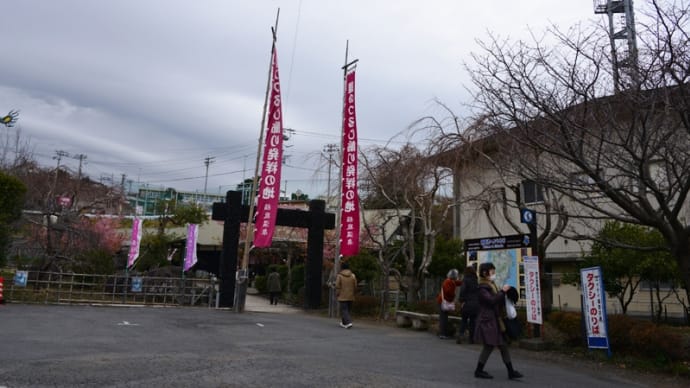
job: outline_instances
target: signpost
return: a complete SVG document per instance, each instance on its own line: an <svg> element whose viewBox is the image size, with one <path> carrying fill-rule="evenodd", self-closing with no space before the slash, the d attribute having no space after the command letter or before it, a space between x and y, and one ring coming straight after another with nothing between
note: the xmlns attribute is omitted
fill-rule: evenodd
<svg viewBox="0 0 690 388"><path fill-rule="evenodd" d="M520 208L520 221L528 226L530 233L530 239L532 247L532 254L536 261L537 270L536 273L536 280L539 293L541 293L541 289L539 281L542 267L540 262L538 246L539 248L537 233L537 216L534 210L526 208ZM541 322L533 322L534 331L533 333L535 338L539 338L541 336L540 327ZM542 311L541 304L541 295L539 301L539 306L540 316ZM527 285L526 290L527 292Z"/></svg>

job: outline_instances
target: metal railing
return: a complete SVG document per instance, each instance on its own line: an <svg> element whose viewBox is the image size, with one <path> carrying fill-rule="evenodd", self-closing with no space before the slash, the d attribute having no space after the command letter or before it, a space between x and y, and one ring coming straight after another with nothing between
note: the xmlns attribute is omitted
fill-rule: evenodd
<svg viewBox="0 0 690 388"><path fill-rule="evenodd" d="M29 271L25 286L18 285L10 279L6 279L4 292L7 302L54 304L116 304L177 306L188 305L206 305L213 308L218 301L217 282L214 278L166 277L153 277L133 275L100 275Z"/></svg>

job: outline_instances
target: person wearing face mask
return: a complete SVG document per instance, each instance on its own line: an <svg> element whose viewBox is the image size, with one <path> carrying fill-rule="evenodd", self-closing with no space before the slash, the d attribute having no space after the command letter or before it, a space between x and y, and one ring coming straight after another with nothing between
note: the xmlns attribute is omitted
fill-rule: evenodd
<svg viewBox="0 0 690 388"><path fill-rule="evenodd" d="M504 338L505 327L501 318L505 313L505 302L506 292L510 289L510 285L504 285L500 291L494 282L496 277L494 265L490 262L486 262L479 265L479 312L477 318L477 325L474 332L474 341L483 345L474 374L476 378L490 379L494 377L483 370L495 346L499 348L502 359L508 371L509 379L522 378L522 374L513 368L508 346Z"/></svg>

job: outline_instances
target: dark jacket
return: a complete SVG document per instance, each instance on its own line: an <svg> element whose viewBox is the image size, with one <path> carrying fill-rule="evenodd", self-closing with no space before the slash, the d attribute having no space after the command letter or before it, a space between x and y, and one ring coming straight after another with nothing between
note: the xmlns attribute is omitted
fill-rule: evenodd
<svg viewBox="0 0 690 388"><path fill-rule="evenodd" d="M461 314L464 316L476 316L479 312L479 296L478 281L476 275L464 275L463 284L460 289L459 299L462 303Z"/></svg>
<svg viewBox="0 0 690 388"><path fill-rule="evenodd" d="M281 292L281 281L280 276L278 272L272 272L268 275L267 280L267 288L269 292Z"/></svg>
<svg viewBox="0 0 690 388"><path fill-rule="evenodd" d="M477 326L474 333L474 342L494 346L499 346L504 344L503 333L505 330L501 319L505 306L505 295L503 291L499 291L493 282L482 278L479 283L478 287L479 312L477 319Z"/></svg>

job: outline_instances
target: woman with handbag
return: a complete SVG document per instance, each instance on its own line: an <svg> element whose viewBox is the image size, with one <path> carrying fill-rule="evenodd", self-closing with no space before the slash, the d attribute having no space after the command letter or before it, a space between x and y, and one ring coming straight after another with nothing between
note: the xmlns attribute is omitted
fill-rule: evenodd
<svg viewBox="0 0 690 388"><path fill-rule="evenodd" d="M505 285L500 291L494 282L495 278L495 267L490 261L479 265L479 313L477 319L477 325L474 335L474 339L475 343L483 343L483 348L480 354L477 366L474 373L476 378L490 379L494 377L483 370L494 347L498 347L501 353L502 359L506 366L509 379L520 378L524 376L519 372L513 369L512 363L507 344L504 339L505 327L502 318L505 313L505 304L506 292L510 289L510 285Z"/></svg>
<svg viewBox="0 0 690 388"><path fill-rule="evenodd" d="M458 279L459 275L459 271L456 269L451 269L447 274L446 279L442 282L441 290L437 296L437 302L439 306L439 331L438 335L440 339L447 339L451 338L448 332L448 317L449 313L455 310L455 303L454 305L456 287L461 286L462 285L462 281Z"/></svg>

